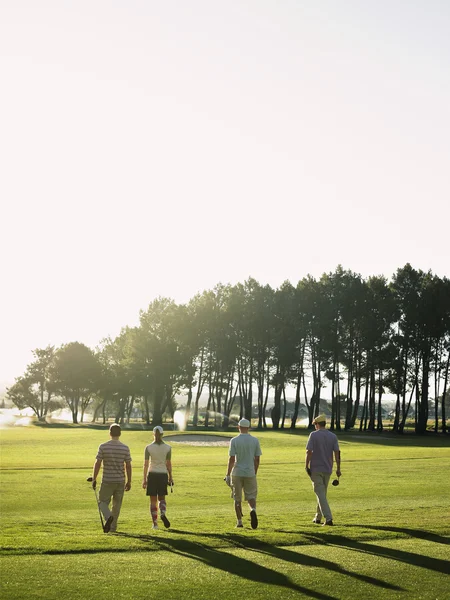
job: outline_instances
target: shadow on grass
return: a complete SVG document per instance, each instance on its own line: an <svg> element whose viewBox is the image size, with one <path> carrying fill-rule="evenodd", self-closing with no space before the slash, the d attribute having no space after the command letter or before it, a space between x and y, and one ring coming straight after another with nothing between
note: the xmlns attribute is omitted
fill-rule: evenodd
<svg viewBox="0 0 450 600"><path fill-rule="evenodd" d="M236 557L228 552L223 552L200 543L185 540L173 539L157 540L153 537L127 534L120 534L127 537L132 537L143 540L147 539L153 543L157 543L161 548L199 560L212 567L221 569L239 576L269 584L286 587L306 593L315 598L331 598L329 596L303 588L292 583L285 575L258 565L246 559ZM250 538L245 535L231 534L196 534L190 531L176 530L170 530L174 534L198 535L203 538L209 538L228 541L233 549L251 550L284 561L307 567L321 568L342 575L354 578L368 584L395 591L404 591L404 588L386 582L376 578L347 570L334 562L318 558L267 543L257 538Z"/></svg>
<svg viewBox="0 0 450 600"><path fill-rule="evenodd" d="M192 541L180 539L157 539L151 536L122 533L116 535L150 542L161 550L165 550L184 557L199 561L207 566L259 583L287 588L319 600L337 600L335 597L295 584L285 575L277 571L263 566L244 558L237 557L232 554ZM178 530L172 530L172 533L193 535L193 532L185 532ZM211 536L220 538L225 536Z"/></svg>
<svg viewBox="0 0 450 600"><path fill-rule="evenodd" d="M450 537L445 537L430 531L415 529L399 527L368 525L364 525L364 529L368 529L380 531L385 531L395 533L400 533L412 537L425 540L426 541L438 543L446 545L450 544ZM361 529L361 525L345 525L346 528L351 528L353 527Z"/></svg>
<svg viewBox="0 0 450 600"><path fill-rule="evenodd" d="M353 578L365 583L391 590L400 591L405 589L370 576L353 572L343 568L340 564L330 561L314 557L307 554L291 550L265 542L257 538L236 534L208 534L202 533L202 537L219 539L228 541L233 547L258 552L262 554L269 555L282 561L289 562L308 567L320 568ZM181 534L184 532L177 529L176 533Z"/></svg>
<svg viewBox="0 0 450 600"><path fill-rule="evenodd" d="M340 547L374 556L380 557L405 563L440 573L446 574L450 573L450 561L431 557L402 550L388 548L375 543L371 543L356 541L341 535L324 534L322 535L304 533L304 536L312 543L323 544L335 547ZM406 529L405 531L416 531Z"/></svg>

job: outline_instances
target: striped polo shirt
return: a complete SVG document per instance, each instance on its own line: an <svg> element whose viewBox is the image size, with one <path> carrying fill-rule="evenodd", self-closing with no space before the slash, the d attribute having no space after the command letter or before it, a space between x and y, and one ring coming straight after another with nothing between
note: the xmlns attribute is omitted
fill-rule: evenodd
<svg viewBox="0 0 450 600"><path fill-rule="evenodd" d="M151 460L150 461L149 471L153 473L167 473L166 461L171 459L171 447L164 442L159 443L153 442L145 448L145 461Z"/></svg>
<svg viewBox="0 0 450 600"><path fill-rule="evenodd" d="M102 482L107 483L125 483L125 463L131 462L130 448L118 440L110 440L99 446L96 459L103 461L103 471Z"/></svg>

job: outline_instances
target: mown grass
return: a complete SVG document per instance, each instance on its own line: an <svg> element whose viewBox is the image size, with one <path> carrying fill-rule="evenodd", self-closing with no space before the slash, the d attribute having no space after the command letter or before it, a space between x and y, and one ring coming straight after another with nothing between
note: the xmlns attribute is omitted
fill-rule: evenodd
<svg viewBox="0 0 450 600"><path fill-rule="evenodd" d="M97 446L108 438L106 431L86 428L27 427L1 430L1 575L0 592L2 598L177 598L228 598L240 592L250 600L280 594L282 598L381 598L442 599L449 597L450 492L450 448L448 438L429 436L423 438L342 434L340 440L343 459L341 485L329 491L336 526L332 529L312 525L315 506L311 485L303 470L306 433L258 432L263 452L259 477L258 513L261 526L254 532L250 527L247 513L245 530L236 530L232 500L223 481L227 460L227 448L188 446L173 443L174 493L168 495L168 514L172 524L171 530L152 531L147 499L140 483L144 447L150 440L149 431L124 431L122 440L130 446L134 464L133 487L125 498L117 535L102 534L94 493L86 480L92 469Z"/></svg>

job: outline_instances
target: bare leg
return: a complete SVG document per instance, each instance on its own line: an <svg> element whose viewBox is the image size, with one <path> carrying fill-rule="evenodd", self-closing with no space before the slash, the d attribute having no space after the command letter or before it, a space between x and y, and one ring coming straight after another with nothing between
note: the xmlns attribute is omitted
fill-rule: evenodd
<svg viewBox="0 0 450 600"><path fill-rule="evenodd" d="M153 525L155 529L157 526L157 496L150 496L150 514L152 519Z"/></svg>

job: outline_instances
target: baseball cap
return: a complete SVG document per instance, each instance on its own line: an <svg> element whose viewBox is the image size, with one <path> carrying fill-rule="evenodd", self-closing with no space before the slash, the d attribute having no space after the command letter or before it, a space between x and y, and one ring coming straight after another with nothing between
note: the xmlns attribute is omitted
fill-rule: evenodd
<svg viewBox="0 0 450 600"><path fill-rule="evenodd" d="M326 416L323 414L319 415L313 420L314 425L316 423L326 423Z"/></svg>
<svg viewBox="0 0 450 600"><path fill-rule="evenodd" d="M159 432L161 434L163 434L164 431L162 427L160 426L155 426L153 429L153 431L154 433Z"/></svg>
<svg viewBox="0 0 450 600"><path fill-rule="evenodd" d="M249 428L250 426L250 421L247 419L244 418L240 420L238 424L240 427Z"/></svg>

